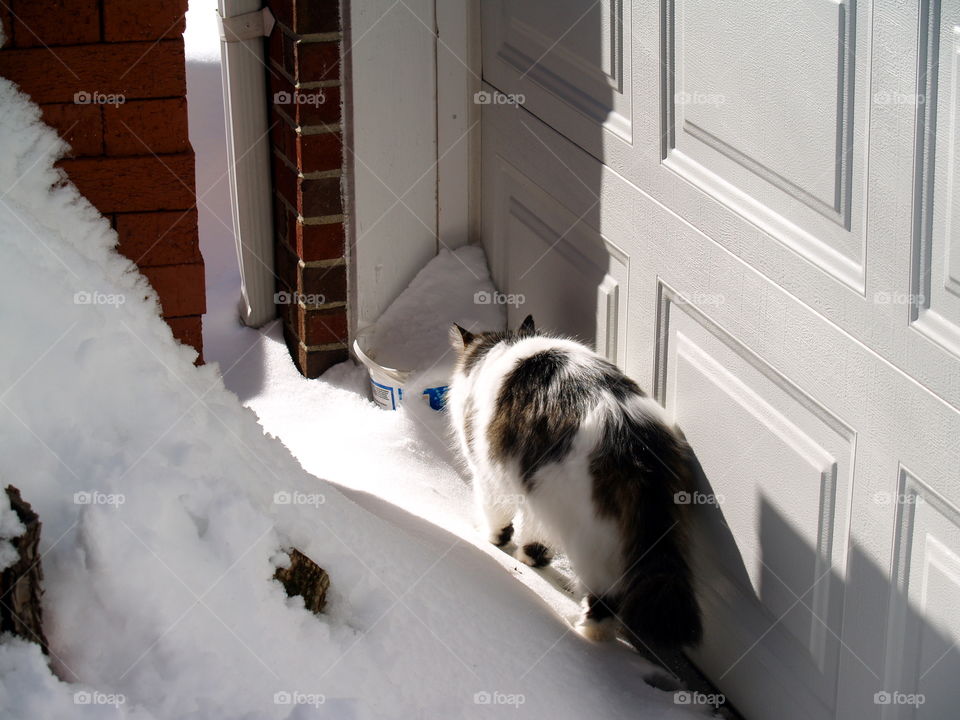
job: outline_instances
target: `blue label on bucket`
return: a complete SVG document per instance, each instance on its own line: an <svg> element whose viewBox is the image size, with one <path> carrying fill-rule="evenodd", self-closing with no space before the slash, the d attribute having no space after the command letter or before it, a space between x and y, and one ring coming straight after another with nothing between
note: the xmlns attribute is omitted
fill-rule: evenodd
<svg viewBox="0 0 960 720"><path fill-rule="evenodd" d="M429 405L434 410L440 411L445 407L446 397L448 386L440 386L424 389L423 394L428 396Z"/></svg>

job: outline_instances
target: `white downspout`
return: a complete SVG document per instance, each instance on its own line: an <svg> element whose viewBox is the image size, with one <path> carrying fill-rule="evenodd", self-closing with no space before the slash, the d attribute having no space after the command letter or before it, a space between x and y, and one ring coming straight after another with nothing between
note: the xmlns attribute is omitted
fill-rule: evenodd
<svg viewBox="0 0 960 720"><path fill-rule="evenodd" d="M270 150L267 113L267 99L263 37L270 34L275 20L267 8L261 8L261 0L219 0L221 23L221 48L229 177L231 193L232 216L241 278L240 316L243 323L252 327L259 327L275 317L272 201L270 175Z"/></svg>

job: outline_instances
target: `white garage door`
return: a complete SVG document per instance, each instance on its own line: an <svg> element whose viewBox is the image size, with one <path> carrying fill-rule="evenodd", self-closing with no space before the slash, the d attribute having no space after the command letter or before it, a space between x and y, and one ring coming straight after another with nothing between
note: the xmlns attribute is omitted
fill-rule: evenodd
<svg viewBox="0 0 960 720"><path fill-rule="evenodd" d="M760 3L737 0L662 0L658 3L482 0L483 79L494 100L483 107L483 235L500 288L527 296L510 320L532 311L540 324L587 338L657 396L686 433L704 470L698 508L697 569L708 634L693 659L748 719L953 718L960 697L960 337L960 0L836 0Z"/></svg>

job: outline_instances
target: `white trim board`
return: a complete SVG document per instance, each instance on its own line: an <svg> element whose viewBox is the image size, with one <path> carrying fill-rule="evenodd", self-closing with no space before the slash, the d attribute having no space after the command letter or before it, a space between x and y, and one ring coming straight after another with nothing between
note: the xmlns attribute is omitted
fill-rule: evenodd
<svg viewBox="0 0 960 720"><path fill-rule="evenodd" d="M349 169L346 189L350 320L351 334L375 321L440 247L454 248L479 239L479 110L472 98L479 86L480 62L478 1L474 0L344 0L345 163Z"/></svg>

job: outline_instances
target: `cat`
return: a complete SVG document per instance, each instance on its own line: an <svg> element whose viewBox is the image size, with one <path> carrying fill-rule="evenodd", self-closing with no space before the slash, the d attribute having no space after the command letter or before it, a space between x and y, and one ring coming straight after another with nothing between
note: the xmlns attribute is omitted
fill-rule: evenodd
<svg viewBox="0 0 960 720"><path fill-rule="evenodd" d="M472 475L475 498L488 540L500 547L515 539L517 559L536 568L550 563L555 547L567 554L583 595L583 612L575 628L591 641L613 639L619 627L632 641L672 647L696 646L702 638L702 622L688 559L686 533L688 506L679 501L683 493L693 493L689 446L679 430L667 424L662 408L616 367L580 342L539 332L529 315L516 331L472 333L455 324L449 332L458 360L446 399L452 426Z"/></svg>

